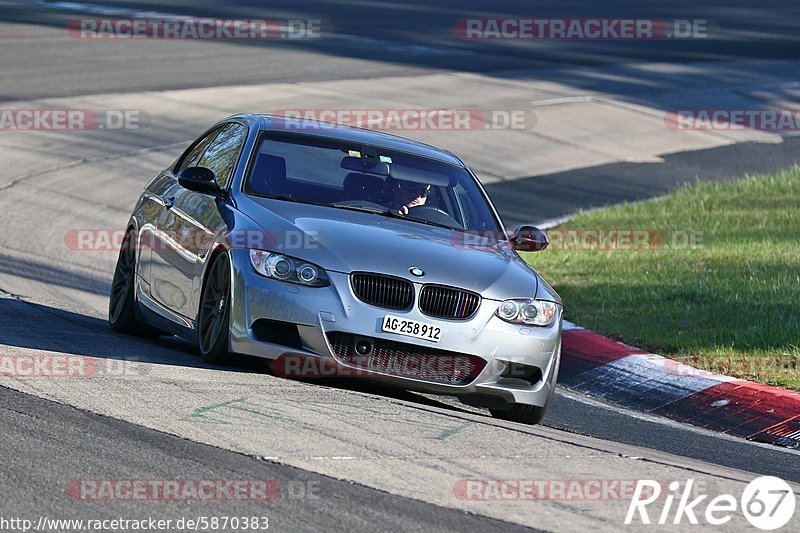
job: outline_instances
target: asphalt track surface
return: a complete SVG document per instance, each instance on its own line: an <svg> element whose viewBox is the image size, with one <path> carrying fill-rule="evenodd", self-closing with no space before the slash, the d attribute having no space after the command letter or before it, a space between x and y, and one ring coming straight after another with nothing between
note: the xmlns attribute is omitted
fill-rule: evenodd
<svg viewBox="0 0 800 533"><path fill-rule="evenodd" d="M6 459L0 467L0 508L3 516L82 518L251 514L265 511L278 530L513 530L524 526L568 530L563 517L575 515L574 526L616 529L622 521L618 507L581 508L564 504L506 507L504 503L471 508L440 489L449 486L429 471L448 470L450 478L475 474L462 463L485 464L482 478L540 476L613 477L629 470L632 476L706 476L714 483L749 480L756 474L769 474L800 483L798 454L639 415L568 392L561 393L540 429L499 422L454 401L355 383L307 384L277 379L265 373L258 362L242 358L223 368L208 367L187 344L175 340L145 341L111 334L101 317L112 272L105 258L93 269L75 265L21 237L43 234L100 220L123 220L142 179L122 187L131 194L103 191L103 177L87 174L77 191L57 179L0 190L0 211L24 218L24 223L8 225L18 234L6 237L0 256L0 342L10 354L49 353L88 355L103 361L134 360L132 377L53 384L21 379L0 389L0 446ZM453 19L474 16L582 16L588 7L581 3L547 10L525 2L506 3L500 13L494 2L410 3L370 4L366 10L361 2L323 2L301 10L293 1L262 7L247 4L103 2L129 9L208 16L317 17L329 21L343 38L316 43L278 43L270 47L229 43L147 43L147 48L119 47L113 55L98 48L53 47L48 36L84 12L9 2L2 4L0 32L18 36L4 43L0 66L6 74L0 82L1 100L258 83L405 76L440 70L482 71L548 65L586 65L654 60L679 62L739 58L773 59L798 57L797 6L783 3L700 8L696 2L671 3L668 8L618 2L592 9L592 16L627 16L652 17L709 18L731 33L704 45L677 41L665 47L619 43L476 43L454 40L447 33ZM782 169L800 160L795 139L779 145L748 145L675 154L663 165L622 163L488 186L507 220L523 217L519 191L540 202L543 216L558 217L580 208L656 196L697 175L722 180L749 171ZM71 499L64 490L70 479L222 479L257 478L317 487L316 497L280 498L269 503L84 502ZM258 397L250 409L263 415L269 406L280 406L283 419L266 426L255 419L184 420L215 401ZM595 180L606 184L594 193L575 197L570 186ZM316 411L322 405L342 410L341 420L330 422ZM63 197L91 191L80 204L63 210ZM362 460L350 468L337 456L350 454ZM373 424L374 435L354 428ZM520 449L497 448L505 440ZM673 178L652 181L652 172ZM438 493L414 485L430 484Z"/></svg>
<svg viewBox="0 0 800 533"><path fill-rule="evenodd" d="M334 524L336 530L396 531L401 523L404 529L420 531L512 531L526 528L493 519L391 495L386 492L221 450L131 424L127 424L0 387L0 400L3 406L4 448L13 442L21 452L15 457L14 472L25 473L24 478L9 477L0 491L4 516L112 519L122 516L132 519L213 516L268 516L273 530L326 531ZM195 502L155 502L146 506L117 501L96 506L87 514L64 502L64 484L49 481L85 478L88 465L96 479L141 479L144 471L152 471L160 478L182 479L189 470L199 479L210 480L256 479L279 483L287 493L284 497L261 501L219 501L199 507Z"/></svg>
<svg viewBox="0 0 800 533"><path fill-rule="evenodd" d="M34 97L215 86L282 81L318 81L345 78L371 78L392 75L411 75L438 70L493 71L514 68L634 63L644 61L690 62L735 59L792 59L800 56L800 37L795 30L800 7L788 1L737 2L680 0L663 4L616 0L599 4L580 1L568 3L518 0L506 2L447 0L433 3L420 0L405 2L373 2L325 0L306 4L288 0L269 2L186 1L158 2L69 2L71 8L43 8L48 3L2 2L1 21L9 25L3 31L21 38L4 46L0 66L14 76L4 76L0 98L10 100ZM324 20L336 34L333 39L270 42L266 44L221 42L185 43L164 42L135 46L117 46L111 54L107 48L90 44L54 48L47 28L62 30L68 21L86 15L85 4L191 16ZM709 21L708 38L700 40L608 41L478 41L457 39L451 30L455 20L473 17L525 17L558 18L614 17L664 19L700 19Z"/></svg>

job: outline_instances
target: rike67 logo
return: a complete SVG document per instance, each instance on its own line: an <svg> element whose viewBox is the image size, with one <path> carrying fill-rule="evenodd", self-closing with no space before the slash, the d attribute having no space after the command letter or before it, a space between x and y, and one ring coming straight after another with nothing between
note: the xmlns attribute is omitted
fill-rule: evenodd
<svg viewBox="0 0 800 533"><path fill-rule="evenodd" d="M625 518L626 526L634 523L668 525L688 524L697 525L702 520L707 524L714 526L721 526L731 521L734 513L741 512L752 526L762 530L774 530L785 526L791 519L795 510L796 498L791 486L780 478L769 476L763 476L755 479L746 486L739 499L729 494L718 495L710 499L708 494L697 494L693 492L694 480L690 478L682 488L679 481L669 482L667 495L662 494L662 484L654 480L639 480Z"/></svg>

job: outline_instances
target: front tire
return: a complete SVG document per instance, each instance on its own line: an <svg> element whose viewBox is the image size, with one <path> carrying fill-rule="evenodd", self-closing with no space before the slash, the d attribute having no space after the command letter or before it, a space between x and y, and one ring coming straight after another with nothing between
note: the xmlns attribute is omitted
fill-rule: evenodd
<svg viewBox="0 0 800 533"><path fill-rule="evenodd" d="M515 404L509 409L502 410L498 409L489 409L492 417L502 420L511 421L531 425L535 425L541 422L551 405L554 395L555 383L551 388L544 406L541 407L532 405L522 404Z"/></svg>
<svg viewBox="0 0 800 533"><path fill-rule="evenodd" d="M160 331L145 324L138 320L136 313L137 304L135 294L136 260L135 240L136 234L134 230L129 230L123 240L117 262L111 288L109 300L108 322L113 331L120 333L155 338L161 335Z"/></svg>
<svg viewBox="0 0 800 533"><path fill-rule="evenodd" d="M199 348L204 357L205 361L211 364L221 364L228 356L231 290L230 261L227 254L223 253L215 257L207 275L202 294L197 324Z"/></svg>

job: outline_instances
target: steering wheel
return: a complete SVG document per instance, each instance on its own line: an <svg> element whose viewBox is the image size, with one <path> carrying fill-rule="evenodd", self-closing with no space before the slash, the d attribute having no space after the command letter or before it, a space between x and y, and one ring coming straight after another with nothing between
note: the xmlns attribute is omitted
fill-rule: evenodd
<svg viewBox="0 0 800 533"><path fill-rule="evenodd" d="M415 206L408 209L408 216L411 218L415 218L434 223L461 229L463 227L458 221L445 211L439 208L431 206L422 205L420 206Z"/></svg>

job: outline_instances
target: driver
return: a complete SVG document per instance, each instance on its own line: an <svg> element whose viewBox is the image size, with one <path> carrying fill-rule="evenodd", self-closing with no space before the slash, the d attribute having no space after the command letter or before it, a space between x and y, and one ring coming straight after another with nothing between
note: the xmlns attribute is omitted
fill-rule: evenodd
<svg viewBox="0 0 800 533"><path fill-rule="evenodd" d="M431 188L429 184L400 180L390 177L386 181L384 187L384 198L386 206L392 211L406 216L411 208L425 205Z"/></svg>

